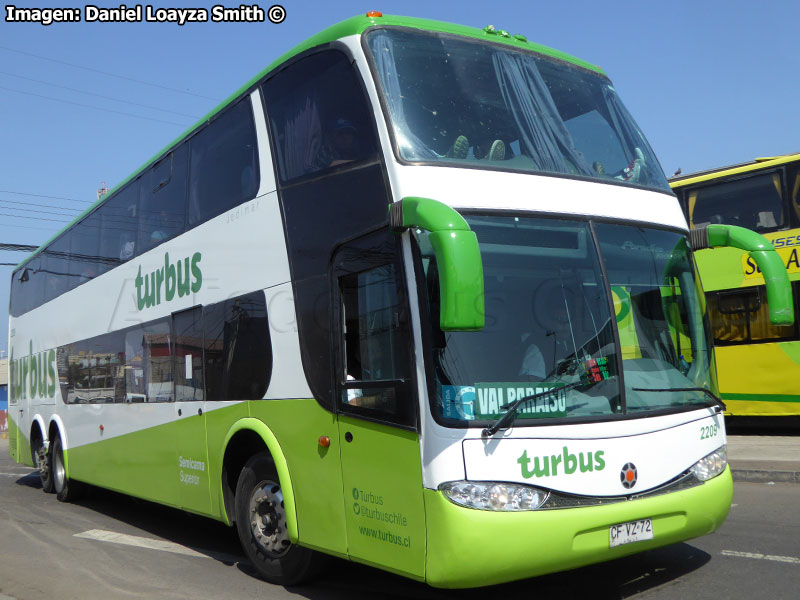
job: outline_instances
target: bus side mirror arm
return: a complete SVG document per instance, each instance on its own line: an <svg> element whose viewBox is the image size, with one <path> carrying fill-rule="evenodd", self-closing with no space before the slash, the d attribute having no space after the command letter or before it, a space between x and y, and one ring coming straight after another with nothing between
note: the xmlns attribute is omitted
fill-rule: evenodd
<svg viewBox="0 0 800 600"><path fill-rule="evenodd" d="M395 231L403 231L412 227L429 231L439 271L441 305L440 310L440 327L442 331L477 331L483 329L485 321L484 306L484 284L482 262L477 237L462 216L450 206L431 199L414 197L407 197L389 205L390 226Z"/></svg>
<svg viewBox="0 0 800 600"><path fill-rule="evenodd" d="M774 325L790 325L794 323L794 315L792 291L785 265L771 243L761 235L748 229L731 225L714 224L689 231L692 250L720 247L734 247L747 251L763 274L765 280L770 321Z"/></svg>

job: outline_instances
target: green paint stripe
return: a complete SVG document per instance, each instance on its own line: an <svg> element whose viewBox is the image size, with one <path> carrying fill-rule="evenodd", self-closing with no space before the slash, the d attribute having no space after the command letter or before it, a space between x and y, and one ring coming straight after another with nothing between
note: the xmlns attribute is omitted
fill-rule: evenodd
<svg viewBox="0 0 800 600"><path fill-rule="evenodd" d="M541 45L502 35L487 33L481 29L432 20L388 15L377 18L356 16L334 25L309 38L277 58L265 68L160 151L138 169L89 207L74 220L59 231L15 267L15 273L41 252L45 248L99 205L112 197L130 181L136 178L180 143L186 139L230 105L244 97L246 92L271 71L293 57L311 48L352 35L360 35L373 26L398 26L443 33L448 33L507 45L532 51L577 65L583 68L605 75L600 67L563 52Z"/></svg>
<svg viewBox="0 0 800 600"><path fill-rule="evenodd" d="M723 393L721 395L723 400L745 401L752 402L777 402L800 403L800 395L781 395L759 394Z"/></svg>

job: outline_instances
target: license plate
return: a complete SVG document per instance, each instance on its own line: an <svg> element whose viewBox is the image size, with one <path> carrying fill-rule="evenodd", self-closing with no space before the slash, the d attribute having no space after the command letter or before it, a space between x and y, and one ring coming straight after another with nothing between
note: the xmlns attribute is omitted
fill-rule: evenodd
<svg viewBox="0 0 800 600"><path fill-rule="evenodd" d="M650 518L610 526L609 531L609 546L614 547L625 544L653 539L653 534L652 521Z"/></svg>

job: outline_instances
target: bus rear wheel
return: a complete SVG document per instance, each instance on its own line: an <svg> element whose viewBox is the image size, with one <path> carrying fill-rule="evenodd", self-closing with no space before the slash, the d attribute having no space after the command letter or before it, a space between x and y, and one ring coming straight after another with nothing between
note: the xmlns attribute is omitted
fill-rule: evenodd
<svg viewBox="0 0 800 600"><path fill-rule="evenodd" d="M55 489L54 484L52 468L52 453L46 449L44 443L40 440L36 446L33 453L38 468L43 490L46 493L53 493Z"/></svg>
<svg viewBox="0 0 800 600"><path fill-rule="evenodd" d="M284 502L274 462L265 454L257 454L250 458L241 471L236 488L235 503L235 512L237 531L244 551L260 576L270 583L282 585L292 585L307 581L318 573L322 556L309 549L292 544L289 538Z"/></svg>
<svg viewBox="0 0 800 600"><path fill-rule="evenodd" d="M64 461L62 443L59 435L54 441L51 454L52 476L54 488L58 500L62 502L71 502L78 499L82 494L84 490L84 484L73 480L69 480L66 476L66 470Z"/></svg>

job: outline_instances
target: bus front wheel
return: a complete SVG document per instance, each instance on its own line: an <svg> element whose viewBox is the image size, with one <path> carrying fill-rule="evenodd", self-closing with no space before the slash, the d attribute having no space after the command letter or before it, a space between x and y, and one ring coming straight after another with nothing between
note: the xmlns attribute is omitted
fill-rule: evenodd
<svg viewBox="0 0 800 600"><path fill-rule="evenodd" d="M320 556L312 550L290 543L283 497L274 463L267 454L257 454L250 458L239 475L235 498L235 512L237 531L244 551L261 577L271 583L282 585L294 585L308 580L317 573Z"/></svg>

